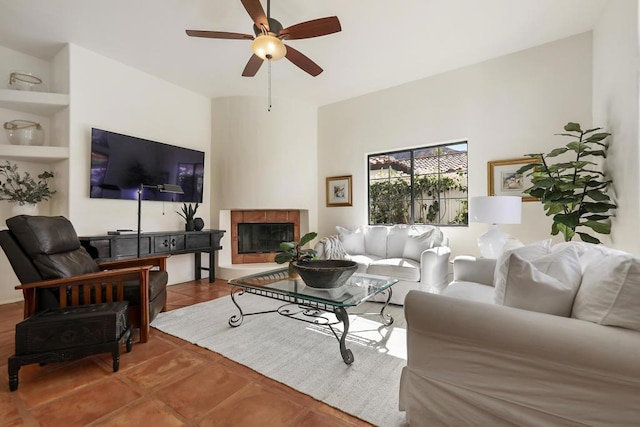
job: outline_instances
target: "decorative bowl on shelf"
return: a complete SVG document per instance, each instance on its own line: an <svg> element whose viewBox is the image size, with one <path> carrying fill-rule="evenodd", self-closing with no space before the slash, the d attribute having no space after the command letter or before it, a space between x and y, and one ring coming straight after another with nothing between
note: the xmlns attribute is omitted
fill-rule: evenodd
<svg viewBox="0 0 640 427"><path fill-rule="evenodd" d="M300 275L305 284L310 287L327 289L340 287L345 284L350 277L354 274L358 266L356 262L345 260L312 260L310 261L296 261L292 263L293 267Z"/></svg>
<svg viewBox="0 0 640 427"><path fill-rule="evenodd" d="M12 121L4 123L4 128L10 143L14 145L30 145L39 146L44 144L44 131L39 123L25 120L12 120Z"/></svg>
<svg viewBox="0 0 640 427"><path fill-rule="evenodd" d="M44 87L43 80L39 77L33 74L26 72L20 72L16 71L10 73L9 82L9 87L13 89L25 91L46 91Z"/></svg>

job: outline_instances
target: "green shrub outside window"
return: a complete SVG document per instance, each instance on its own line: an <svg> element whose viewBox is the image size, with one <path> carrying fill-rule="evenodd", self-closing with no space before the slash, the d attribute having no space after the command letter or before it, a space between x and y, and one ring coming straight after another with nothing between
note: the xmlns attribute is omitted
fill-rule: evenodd
<svg viewBox="0 0 640 427"><path fill-rule="evenodd" d="M468 189L467 178L468 170L467 141L368 155L368 176L369 224L416 224L449 225L468 225Z"/></svg>

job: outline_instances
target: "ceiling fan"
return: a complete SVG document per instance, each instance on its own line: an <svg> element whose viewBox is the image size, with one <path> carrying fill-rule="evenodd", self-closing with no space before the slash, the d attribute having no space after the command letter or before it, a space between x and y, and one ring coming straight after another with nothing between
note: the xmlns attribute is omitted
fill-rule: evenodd
<svg viewBox="0 0 640 427"><path fill-rule="evenodd" d="M284 44L283 40L296 40L323 36L341 31L341 24L336 16L317 19L300 23L283 29L282 24L270 16L270 0L267 0L267 11L266 15L259 0L240 0L254 23L253 28L255 35L227 32L199 30L185 30L188 36L221 39L253 40L252 46L253 54L244 68L242 76L249 77L254 77L265 60L278 60L284 57L304 71L315 77L324 70L302 53L290 46Z"/></svg>

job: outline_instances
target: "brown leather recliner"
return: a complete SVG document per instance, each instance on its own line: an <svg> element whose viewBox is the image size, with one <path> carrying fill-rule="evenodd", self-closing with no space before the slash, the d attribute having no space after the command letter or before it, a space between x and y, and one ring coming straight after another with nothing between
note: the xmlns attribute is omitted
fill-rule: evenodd
<svg viewBox="0 0 640 427"><path fill-rule="evenodd" d="M0 243L15 273L22 284L15 287L22 290L25 299L24 318L47 308L127 300L129 304L129 321L135 327L140 328L140 342L147 342L151 322L159 312L164 311L166 307L168 276L166 270L166 256L147 257L100 263L96 263L82 246L72 225L64 216L53 217L20 215L5 220L9 230L0 230Z"/></svg>

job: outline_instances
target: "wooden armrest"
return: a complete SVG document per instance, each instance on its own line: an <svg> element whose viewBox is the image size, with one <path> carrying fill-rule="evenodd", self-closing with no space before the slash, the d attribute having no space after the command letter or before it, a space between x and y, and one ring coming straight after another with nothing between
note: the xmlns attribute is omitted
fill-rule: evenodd
<svg viewBox="0 0 640 427"><path fill-rule="evenodd" d="M24 284L16 286L15 289L19 290L40 288L53 287L59 287L70 286L90 282L94 283L102 281L113 280L111 281L121 280L125 281L138 279L141 272L145 272L151 269L152 265L133 267L114 270L109 270L69 277Z"/></svg>
<svg viewBox="0 0 640 427"><path fill-rule="evenodd" d="M149 272L152 268L151 265L133 267L124 269L110 270L63 278L30 283L14 287L23 291L24 299L24 319L38 312L38 299L36 291L43 288L58 288L59 306L64 307L85 304L119 301L124 301L124 282L129 281L137 281L139 285L141 319L140 324L146 331L141 338L145 343L148 336L149 312L148 308L149 298Z"/></svg>
<svg viewBox="0 0 640 427"><path fill-rule="evenodd" d="M157 266L161 270L166 270L167 259L171 255L159 255L161 256L144 257L127 259L111 261L102 262L98 264L101 270L110 269L119 269L137 266L148 266L146 265Z"/></svg>

